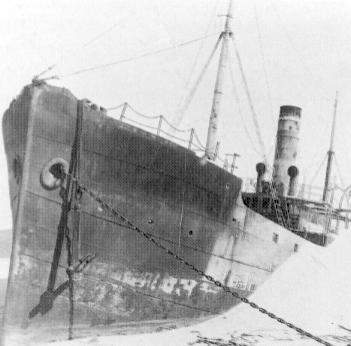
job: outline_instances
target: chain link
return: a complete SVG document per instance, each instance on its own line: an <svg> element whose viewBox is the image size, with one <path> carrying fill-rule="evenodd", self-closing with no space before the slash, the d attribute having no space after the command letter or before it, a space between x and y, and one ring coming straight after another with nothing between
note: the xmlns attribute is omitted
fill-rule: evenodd
<svg viewBox="0 0 351 346"><path fill-rule="evenodd" d="M160 242L150 233L142 230L136 226L127 218L121 214L109 204L106 202L94 192L79 182L75 177L71 176L71 178L75 181L82 191L86 193L101 206L104 211L108 212L115 217L127 224L130 228L138 233L159 248L163 249L168 254L175 258L178 262L182 263L195 272L205 278L216 286L220 288L225 292L240 300L243 303L247 304L252 308L264 314L282 324L294 330L304 336L326 346L333 346L332 344L291 323L269 311L237 293L214 278L183 258Z"/></svg>

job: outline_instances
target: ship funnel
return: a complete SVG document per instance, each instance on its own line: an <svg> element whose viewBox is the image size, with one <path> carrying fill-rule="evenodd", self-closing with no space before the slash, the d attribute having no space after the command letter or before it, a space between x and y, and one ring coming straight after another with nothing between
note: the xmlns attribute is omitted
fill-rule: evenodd
<svg viewBox="0 0 351 346"><path fill-rule="evenodd" d="M256 193L261 193L262 191L262 184L264 175L266 171L266 167L264 163L260 162L261 163L257 163L256 167L257 175L256 189Z"/></svg>
<svg viewBox="0 0 351 346"><path fill-rule="evenodd" d="M288 169L288 174L290 178L289 185L288 195L291 196L296 196L298 187L298 179L299 171L297 167L295 166L290 166Z"/></svg>
<svg viewBox="0 0 351 346"><path fill-rule="evenodd" d="M273 182L279 195L285 196L289 191L290 181L288 172L288 168L295 165L297 154L300 126L301 112L301 108L295 106L285 105L280 107L278 127L276 139L276 145L273 169ZM298 169L297 174L293 179L293 184L297 184ZM297 187L294 188L296 192Z"/></svg>

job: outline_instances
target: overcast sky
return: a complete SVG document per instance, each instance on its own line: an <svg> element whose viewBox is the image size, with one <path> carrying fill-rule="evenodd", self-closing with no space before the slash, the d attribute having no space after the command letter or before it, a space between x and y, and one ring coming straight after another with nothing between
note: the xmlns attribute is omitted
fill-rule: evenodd
<svg viewBox="0 0 351 346"><path fill-rule="evenodd" d="M176 118L177 108L193 83L216 41L216 36L154 56L77 75L69 75L78 70L150 52L220 31L222 26L227 5L227 0L127 0L78 0L38 0L26 1L0 1L0 109L3 114L11 101L31 79L34 75L56 63L55 69L49 73L64 76L59 80L51 83L69 88L78 98L87 98L108 108L127 101L137 110L150 115L164 114L171 122ZM342 176L346 184L351 183L350 171L351 79L351 2L346 0L313 1L303 0L272 0L260 1L234 0L233 29L243 62L267 150L272 150L280 104L290 104L303 107L299 160L300 168L308 183L314 175L328 148L335 91L340 91L335 149ZM229 77L225 83L224 103L220 126L221 153L236 152L240 154L237 173L241 176L255 176L254 166L261 158L257 151L259 147L236 61L232 58L236 87L240 99L241 117L234 99ZM202 142L205 142L216 68L217 54L200 86L192 103L179 126L183 128L196 128ZM1 138L0 155L0 229L11 227L5 156ZM323 183L324 167L314 183ZM199 51L196 67L192 67ZM248 130L254 144L248 137L245 126Z"/></svg>

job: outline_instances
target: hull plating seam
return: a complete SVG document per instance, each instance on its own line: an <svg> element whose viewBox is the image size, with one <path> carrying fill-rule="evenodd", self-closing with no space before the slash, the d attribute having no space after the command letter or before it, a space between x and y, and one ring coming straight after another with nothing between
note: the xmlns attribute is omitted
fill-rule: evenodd
<svg viewBox="0 0 351 346"><path fill-rule="evenodd" d="M102 282L116 286L120 286L124 288L132 291L140 295L154 299L164 302L170 303L181 307L185 307L194 310L209 313L215 315L220 314L220 311L214 311L193 306L162 297L157 296L147 293L125 283L114 279L107 279L100 276L94 275L88 272L80 274L83 276L92 281L101 283ZM53 261L38 258L32 255L24 253L21 253L22 256L26 256L39 262L44 262L51 265ZM40 285L35 283L31 285L41 290L45 290L47 288L46 285ZM89 305L89 309L99 310L104 311L103 309L98 307ZM58 265L64 274L67 268L62 265ZM212 283L207 281L201 280L200 283L213 284L211 285L216 286ZM60 297L66 299L67 301L67 297L62 295L58 295L56 299ZM86 303L85 305L84 302L77 300L77 302L86 307Z"/></svg>
<svg viewBox="0 0 351 346"><path fill-rule="evenodd" d="M244 261L237 260L213 253L197 248L195 248L185 244L182 244L181 246L195 251L196 252L200 252L203 254L210 255L231 262L258 269L267 272L271 273L272 269L262 267L248 263L242 262ZM28 228L35 228L51 234L56 234L56 232L42 226L38 225L34 225L28 224ZM91 244L80 240L80 244L87 246L89 248L96 249L104 251L102 247L100 248L96 245ZM170 244L177 245L179 243L154 235L152 236L155 238L164 241ZM113 223L126 229L132 229L125 225L115 222ZM110 254L104 254L104 256L113 259L117 259L117 257ZM84 214L91 215L91 214L83 212ZM106 220L102 220L105 221L110 221Z"/></svg>
<svg viewBox="0 0 351 346"><path fill-rule="evenodd" d="M265 271L271 273L273 269L269 268L266 268L238 260L213 253L207 251L199 248L196 248L186 244L181 244L181 246L204 254L209 255L246 266L254 268ZM87 215L105 222L114 224L121 227L123 229L132 229L125 224L120 223L117 221L111 219L107 219L100 216L95 215L84 210L81 210L81 213ZM27 192L35 196L35 197L42 198L50 202L60 205L59 202L42 196L33 192L34 191L27 190ZM44 231L49 233L56 234L56 230L54 231L42 226L28 224L29 227L39 228ZM153 234L153 237L171 244L178 245L178 243L169 239L164 238ZM94 245L82 241L79 242L89 247L93 247ZM266 240L256 237L264 242ZM111 255L108 255L108 257L115 258ZM96 248L97 248L95 244L94 246ZM253 236L255 235L249 234ZM243 232L242 230L239 231Z"/></svg>
<svg viewBox="0 0 351 346"><path fill-rule="evenodd" d="M97 155L109 160L125 163L126 163L131 166L144 169L153 173L161 175L166 176L179 181L183 181L185 184L193 186L199 189L200 190L205 191L214 195L218 196L218 193L217 193L206 188L200 185L194 184L177 176L166 173L164 171L160 171L153 169L151 169L151 165L149 166L140 165L140 164L132 162L112 156L108 155L95 151L82 148L81 151L87 153ZM50 143L54 143L52 142L58 143L68 148L72 148L66 143L62 142L55 139L49 139L43 136L36 135L35 137L38 138L42 139ZM188 151L191 153L195 156L196 155L192 151ZM156 155L155 158L156 160Z"/></svg>

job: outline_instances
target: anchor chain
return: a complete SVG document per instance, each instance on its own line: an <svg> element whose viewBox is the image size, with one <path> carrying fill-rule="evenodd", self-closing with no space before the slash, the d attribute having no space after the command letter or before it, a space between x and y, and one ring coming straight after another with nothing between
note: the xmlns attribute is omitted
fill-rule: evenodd
<svg viewBox="0 0 351 346"><path fill-rule="evenodd" d="M70 176L72 180L76 182L77 186L91 198L97 202L105 212L109 212L113 216L128 225L129 228L135 231L159 248L163 249L167 254L175 258L178 262L182 263L195 272L205 278L216 286L220 288L225 292L240 300L241 302L249 305L250 307L271 318L304 336L326 346L334 346L334 345L293 324L278 316L248 299L233 291L227 286L223 285L222 283L200 269L170 249L159 241L150 233L144 231L136 226L127 218L121 214L109 204L100 197L96 193L80 183L77 178L74 177L68 173L63 172L66 176Z"/></svg>
<svg viewBox="0 0 351 346"><path fill-rule="evenodd" d="M67 257L67 264L68 266L66 271L68 278L69 301L70 308L69 311L69 317L68 338L70 340L72 340L73 336L74 310L74 272L75 271L71 270L73 257L72 254L72 242L70 234L70 231L68 227L66 227L65 234L66 239Z"/></svg>

